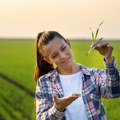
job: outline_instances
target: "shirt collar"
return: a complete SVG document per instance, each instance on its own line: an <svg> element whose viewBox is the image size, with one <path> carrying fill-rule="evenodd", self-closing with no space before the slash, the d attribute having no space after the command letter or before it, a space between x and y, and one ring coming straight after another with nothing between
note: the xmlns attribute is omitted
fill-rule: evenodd
<svg viewBox="0 0 120 120"><path fill-rule="evenodd" d="M56 69L54 69L54 70L50 72L47 74L46 74L45 78L49 78L48 77L54 78L59 75Z"/></svg>
<svg viewBox="0 0 120 120"><path fill-rule="evenodd" d="M83 73L83 74L88 75L90 75L90 70L91 72L90 68L85 67L81 65L82 69L81 69Z"/></svg>
<svg viewBox="0 0 120 120"><path fill-rule="evenodd" d="M51 77L53 81L54 79L55 81L55 78L59 75L56 68L55 69L47 74L46 74L45 78ZM86 75L90 75L90 69L86 67L85 67L80 64L82 73Z"/></svg>

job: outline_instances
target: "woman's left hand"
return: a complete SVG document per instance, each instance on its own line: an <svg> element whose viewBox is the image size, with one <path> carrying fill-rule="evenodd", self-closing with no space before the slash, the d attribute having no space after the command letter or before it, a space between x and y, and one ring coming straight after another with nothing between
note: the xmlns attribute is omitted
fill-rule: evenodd
<svg viewBox="0 0 120 120"><path fill-rule="evenodd" d="M96 43L92 45L92 48L96 50L102 55L103 55L106 61L110 61L112 58L113 45L112 47L109 42L105 41L100 41L96 42Z"/></svg>

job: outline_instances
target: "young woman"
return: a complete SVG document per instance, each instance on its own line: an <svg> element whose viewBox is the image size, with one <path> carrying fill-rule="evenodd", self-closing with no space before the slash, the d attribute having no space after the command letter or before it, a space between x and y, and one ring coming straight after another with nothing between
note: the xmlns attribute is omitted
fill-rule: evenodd
<svg viewBox="0 0 120 120"><path fill-rule="evenodd" d="M71 46L70 42L57 32L55 31L50 31L46 32L42 32L38 34L36 44L36 57L35 80L37 81L36 92L36 119L39 120L106 120L106 117L103 105L101 100L101 96L105 98L111 98L120 96L120 78L119 73L117 69L115 59L112 55L113 48L108 42L102 41L96 43L91 47L96 50L100 53L100 54L104 56L104 60L106 69L105 71L103 70L94 68L94 69L87 68L75 62L73 56L71 52Z"/></svg>

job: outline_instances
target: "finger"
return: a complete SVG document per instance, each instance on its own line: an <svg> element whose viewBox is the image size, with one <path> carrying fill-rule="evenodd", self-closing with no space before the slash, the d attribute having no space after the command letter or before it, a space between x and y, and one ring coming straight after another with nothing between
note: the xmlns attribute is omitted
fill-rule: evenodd
<svg viewBox="0 0 120 120"><path fill-rule="evenodd" d="M77 93L72 93L72 95L76 97L80 97L82 95Z"/></svg>
<svg viewBox="0 0 120 120"><path fill-rule="evenodd" d="M94 43L94 44L90 47L94 49L100 42L101 41L98 41Z"/></svg>
<svg viewBox="0 0 120 120"><path fill-rule="evenodd" d="M93 49L96 49L97 47L106 46L108 45L109 46L111 45L106 41L99 41L97 42L91 46Z"/></svg>
<svg viewBox="0 0 120 120"><path fill-rule="evenodd" d="M79 96L80 98L80 94L73 93L75 94L71 94L63 98L63 100L72 102L73 101L77 99Z"/></svg>
<svg viewBox="0 0 120 120"><path fill-rule="evenodd" d="M100 54L104 56L109 56L107 57L108 59L110 55L110 59L111 57L113 49L113 46L112 46L108 43L105 44L100 45L102 46L96 46L95 50L97 50Z"/></svg>
<svg viewBox="0 0 120 120"><path fill-rule="evenodd" d="M113 47L108 43L101 43L103 44L99 44L95 46L94 47L95 50L98 50L105 49L103 50L107 49L105 50L110 49Z"/></svg>
<svg viewBox="0 0 120 120"><path fill-rule="evenodd" d="M58 100L58 97L55 95L53 95L53 100L56 104Z"/></svg>
<svg viewBox="0 0 120 120"><path fill-rule="evenodd" d="M108 48L112 46L108 44L107 46Z"/></svg>

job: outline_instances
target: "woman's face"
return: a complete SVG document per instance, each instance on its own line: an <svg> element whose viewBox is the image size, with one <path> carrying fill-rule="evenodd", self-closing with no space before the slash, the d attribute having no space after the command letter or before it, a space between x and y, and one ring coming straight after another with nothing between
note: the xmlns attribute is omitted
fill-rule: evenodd
<svg viewBox="0 0 120 120"><path fill-rule="evenodd" d="M70 50L70 44L68 40L66 40L66 43L62 38L56 37L46 45L43 45L43 51L45 56L45 60L49 62L50 63L54 64L58 67L59 67L63 68L68 66L72 64L73 60L73 58L72 54Z"/></svg>

